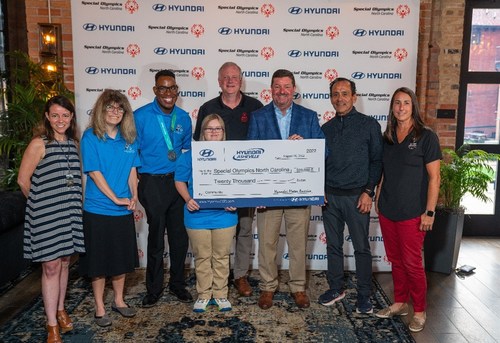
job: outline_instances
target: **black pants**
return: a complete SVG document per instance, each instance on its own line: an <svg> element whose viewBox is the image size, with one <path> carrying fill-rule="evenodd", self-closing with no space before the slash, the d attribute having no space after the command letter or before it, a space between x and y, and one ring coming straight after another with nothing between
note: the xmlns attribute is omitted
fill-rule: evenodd
<svg viewBox="0 0 500 343"><path fill-rule="evenodd" d="M164 265L163 261L164 253L164 237L166 228L169 248L170 268L169 289L178 289L185 288L184 272L186 255L189 243L187 234L184 224L184 214L183 210L184 202L175 188L173 176L162 176L142 174L140 180L138 187L138 193L139 199L146 212L149 229L148 233L147 256L146 287L148 294L159 295L163 289L164 275Z"/></svg>

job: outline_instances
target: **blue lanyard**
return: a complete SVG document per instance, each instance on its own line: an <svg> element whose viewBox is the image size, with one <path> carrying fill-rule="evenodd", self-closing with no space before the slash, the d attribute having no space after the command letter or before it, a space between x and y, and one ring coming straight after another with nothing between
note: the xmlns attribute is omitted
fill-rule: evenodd
<svg viewBox="0 0 500 343"><path fill-rule="evenodd" d="M173 147L172 142L166 128L162 115L156 115L159 124L162 131L163 136L169 151L174 151ZM174 131L176 118L176 115L175 106L172 113L171 125L170 128L172 132Z"/></svg>

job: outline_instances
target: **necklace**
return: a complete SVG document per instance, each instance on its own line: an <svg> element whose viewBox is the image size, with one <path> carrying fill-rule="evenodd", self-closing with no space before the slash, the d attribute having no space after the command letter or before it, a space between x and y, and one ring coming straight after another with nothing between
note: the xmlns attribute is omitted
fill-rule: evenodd
<svg viewBox="0 0 500 343"><path fill-rule="evenodd" d="M70 158L69 156L71 148L70 145L70 141L68 138L67 143L68 150L66 151L64 150L62 145L58 142L60 141L55 140L59 148L63 153L66 159L68 172L65 176L66 180L66 187L70 187L74 186L74 177L72 173L71 172Z"/></svg>

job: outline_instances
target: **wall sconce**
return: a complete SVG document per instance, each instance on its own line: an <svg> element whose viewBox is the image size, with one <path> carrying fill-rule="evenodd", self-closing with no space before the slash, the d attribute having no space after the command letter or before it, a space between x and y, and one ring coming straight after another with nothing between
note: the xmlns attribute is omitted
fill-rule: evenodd
<svg viewBox="0 0 500 343"><path fill-rule="evenodd" d="M60 65L62 54L61 25L59 24L38 24L39 30L39 50L40 60L43 68L50 72L56 72L59 65Z"/></svg>

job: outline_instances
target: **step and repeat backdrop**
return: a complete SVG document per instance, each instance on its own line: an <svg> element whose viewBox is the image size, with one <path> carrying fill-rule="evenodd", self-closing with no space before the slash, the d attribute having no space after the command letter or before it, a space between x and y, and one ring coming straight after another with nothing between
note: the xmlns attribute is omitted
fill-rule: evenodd
<svg viewBox="0 0 500 343"><path fill-rule="evenodd" d="M291 70L295 75L297 85L296 102L316 111L321 125L336 115L329 99L329 83L337 77L345 77L356 81L358 91L357 110L376 118L385 129L391 94L400 86L415 88L419 15L419 0L394 1L302 0L249 1L245 0L222 1L194 0L184 1L146 0L98 1L72 0L72 15L76 105L79 124L82 130L87 126L91 109L97 97L106 88L117 89L127 95L134 109L152 101L155 72L168 68L175 72L180 89L177 104L190 113L194 126L199 107L206 101L219 95L217 76L218 69L226 61L236 62L243 70L243 91L267 105L271 100L270 84L273 71L283 68ZM326 241L322 221L321 207L313 207L308 242L308 269L327 269L326 254ZM391 270L387 261L376 213L371 214L370 240L372 248L374 270L382 271ZM146 265L147 236L148 232L145 214L142 208L135 213L141 267ZM347 228L345 234L345 267L350 270L355 270L354 253ZM288 269L288 255L284 232L280 240L281 268ZM257 268L258 239L255 230L253 267ZM193 263L190 251L186 263ZM164 253L168 264L168 247Z"/></svg>

